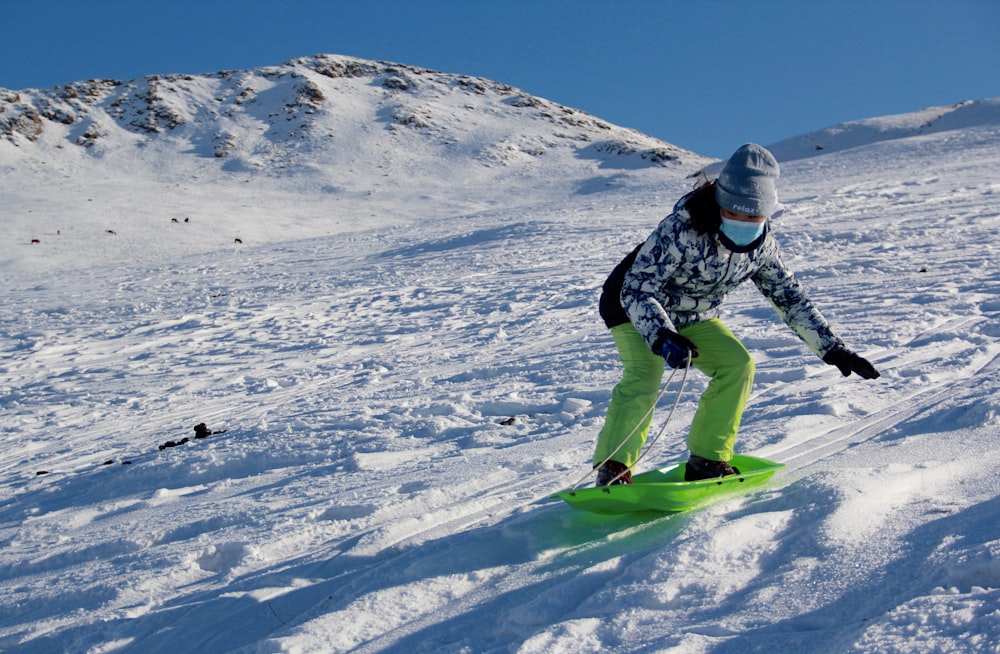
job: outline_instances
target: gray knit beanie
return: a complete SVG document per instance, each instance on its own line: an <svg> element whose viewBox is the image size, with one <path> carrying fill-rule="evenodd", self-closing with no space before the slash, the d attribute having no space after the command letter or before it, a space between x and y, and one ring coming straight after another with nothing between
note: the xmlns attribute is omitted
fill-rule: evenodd
<svg viewBox="0 0 1000 654"><path fill-rule="evenodd" d="M750 143L739 147L725 165L719 174L716 190L716 199L721 207L737 213L770 217L777 209L777 197L775 182L779 175L779 166L773 155L766 149L758 145Z"/></svg>

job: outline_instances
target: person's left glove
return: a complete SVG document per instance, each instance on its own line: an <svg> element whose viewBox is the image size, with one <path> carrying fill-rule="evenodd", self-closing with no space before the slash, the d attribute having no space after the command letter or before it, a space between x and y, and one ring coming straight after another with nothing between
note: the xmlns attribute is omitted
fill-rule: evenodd
<svg viewBox="0 0 1000 654"><path fill-rule="evenodd" d="M873 379L877 378L881 375L870 362L853 352L842 346L838 346L831 350L823 357L823 361L830 365L836 366L841 372L843 376L847 377L853 372L866 379Z"/></svg>

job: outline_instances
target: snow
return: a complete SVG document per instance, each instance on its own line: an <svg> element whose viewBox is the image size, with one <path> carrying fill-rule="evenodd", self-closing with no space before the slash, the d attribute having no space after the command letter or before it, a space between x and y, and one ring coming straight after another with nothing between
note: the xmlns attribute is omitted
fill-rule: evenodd
<svg viewBox="0 0 1000 654"><path fill-rule="evenodd" d="M21 652L762 652L999 652L1000 634L999 330L997 99L982 101L946 129L911 131L926 113L873 120L887 139L840 127L849 144L782 160L782 214L776 225L786 259L839 332L884 373L878 381L846 378L814 358L751 288L731 296L724 319L758 360L758 376L737 448L788 464L765 489L676 515L596 516L547 498L584 475L618 369L615 350L595 311L600 284L611 267L657 223L707 160L688 153L666 166L582 138L608 129L587 125L567 147L523 95L448 91L400 67L417 91L391 101L416 108L435 132L375 126L385 88L360 75L334 82L300 68L324 93L305 146L291 155L266 141L238 150L286 101L265 106L282 79L278 69L191 79L184 93L160 95L183 126L146 136L99 112L104 142L87 149L73 142L83 125L52 123L38 139L1 139L0 343L0 648ZM193 109L216 102L236 79L266 97L232 129L237 150L223 158L191 151L198 135L224 124ZM647 465L684 458L684 434L705 380L695 373ZM321 147L325 128L361 154ZM674 397L668 388L653 427L658 431ZM194 439L199 422L218 433Z"/></svg>

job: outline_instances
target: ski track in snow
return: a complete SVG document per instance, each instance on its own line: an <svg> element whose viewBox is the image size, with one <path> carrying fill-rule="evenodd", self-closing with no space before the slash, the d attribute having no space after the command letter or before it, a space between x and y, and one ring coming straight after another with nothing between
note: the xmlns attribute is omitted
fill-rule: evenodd
<svg viewBox="0 0 1000 654"><path fill-rule="evenodd" d="M654 226L683 187L581 196L512 212L501 209L387 229L197 255L165 265L114 264L79 272L80 280L49 271L7 283L0 320L0 403L3 413L0 489L0 648L19 651L154 652L675 651L679 652L836 651L1000 651L1000 553L996 437L1000 424L997 311L1000 307L995 127L891 141L785 165L782 183L787 211L777 224L787 260L841 334L884 372L876 383L847 379L810 355L751 288L733 295L724 318L758 358L758 377L738 448L789 463L769 488L683 515L609 517L585 515L546 498L584 473L617 371L613 347L596 313L598 289L609 268ZM704 381L695 374L653 461L684 457L683 436ZM195 441L192 425L228 431ZM185 437L192 441L160 451L158 445Z"/></svg>

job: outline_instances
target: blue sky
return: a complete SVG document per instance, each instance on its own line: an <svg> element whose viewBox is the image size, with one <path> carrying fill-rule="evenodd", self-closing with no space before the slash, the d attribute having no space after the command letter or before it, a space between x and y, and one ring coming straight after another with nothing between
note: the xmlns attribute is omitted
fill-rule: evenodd
<svg viewBox="0 0 1000 654"><path fill-rule="evenodd" d="M173 0L153 3L147 0L50 0L43 2L0 0L0 87L15 89L45 87L98 77L125 79L165 73L204 73L279 64L298 56L327 53L398 62L449 72L490 78L709 156L725 157L742 142L769 143L841 122L1000 95L1000 3L996 0L457 0Z"/></svg>

